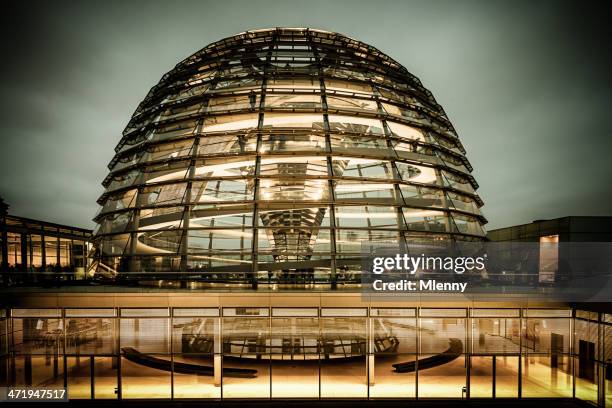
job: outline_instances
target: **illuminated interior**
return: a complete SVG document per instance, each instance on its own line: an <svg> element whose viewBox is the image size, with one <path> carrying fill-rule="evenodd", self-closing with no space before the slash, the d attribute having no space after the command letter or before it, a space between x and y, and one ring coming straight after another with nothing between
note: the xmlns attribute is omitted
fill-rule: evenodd
<svg viewBox="0 0 612 408"><path fill-rule="evenodd" d="M402 308L394 306L359 308L278 307L166 308L111 308L13 309L0 319L1 339L9 351L0 359L2 376L13 386L67 386L70 399L127 399L344 398L376 399L381 398L423 399L432 398L576 398L597 403L599 386L609 389L611 380L601 378L606 357L612 348L610 315L570 309L452 308Z"/></svg>

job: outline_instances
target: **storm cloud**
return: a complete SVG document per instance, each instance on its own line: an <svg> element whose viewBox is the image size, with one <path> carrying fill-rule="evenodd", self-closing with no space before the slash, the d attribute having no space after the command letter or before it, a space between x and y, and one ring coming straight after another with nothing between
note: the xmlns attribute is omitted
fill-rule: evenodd
<svg viewBox="0 0 612 408"><path fill-rule="evenodd" d="M0 75L0 193L10 205L12 214L90 228L109 163L122 132L136 106L154 84L179 61L213 41L250 29L281 26L318 28L339 32L373 45L403 64L429 88L448 114L464 144L478 181L489 229L567 215L610 215L612 195L612 120L611 2L514 1L510 2L406 1L224 1L208 2L28 2L3 4Z"/></svg>

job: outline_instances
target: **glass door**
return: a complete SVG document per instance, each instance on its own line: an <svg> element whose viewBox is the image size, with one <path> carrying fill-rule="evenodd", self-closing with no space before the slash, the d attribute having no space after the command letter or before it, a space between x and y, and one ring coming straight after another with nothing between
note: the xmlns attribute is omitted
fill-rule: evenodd
<svg viewBox="0 0 612 408"><path fill-rule="evenodd" d="M470 398L518 398L519 370L519 365L520 359L518 355L474 355L470 357Z"/></svg>

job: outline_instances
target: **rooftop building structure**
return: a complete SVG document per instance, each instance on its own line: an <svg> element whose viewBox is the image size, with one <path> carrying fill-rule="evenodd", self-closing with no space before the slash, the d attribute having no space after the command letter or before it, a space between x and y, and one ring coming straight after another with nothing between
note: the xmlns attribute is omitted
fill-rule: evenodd
<svg viewBox="0 0 612 408"><path fill-rule="evenodd" d="M246 283L270 282L274 283L359 282L362 243L398 242L405 247L416 244L458 240L483 240L485 219L479 209L483 205L462 144L443 109L419 80L398 63L372 46L336 33L310 29L279 28L245 32L211 44L183 60L154 86L137 108L116 147L104 185L94 238L98 251L96 259L100 272L112 269L127 279L165 278Z"/></svg>

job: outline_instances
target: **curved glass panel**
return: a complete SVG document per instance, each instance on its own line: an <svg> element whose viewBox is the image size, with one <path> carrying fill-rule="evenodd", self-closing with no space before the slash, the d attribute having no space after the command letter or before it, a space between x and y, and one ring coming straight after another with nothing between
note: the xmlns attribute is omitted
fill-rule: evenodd
<svg viewBox="0 0 612 408"><path fill-rule="evenodd" d="M173 278L228 283L310 284L325 282L359 283L361 244L367 242L413 245L450 240L483 240L485 235L476 182L459 140L440 105L412 74L385 54L358 41L334 33L297 29L273 29L247 32L211 44L178 64L151 89L128 123L104 183L105 191L98 201L102 207L94 220L99 224L95 236L97 260L101 270L130 271L141 281L149 274L152 280L171 279L158 273L173 272ZM271 374L276 377L283 369L275 366Z"/></svg>

